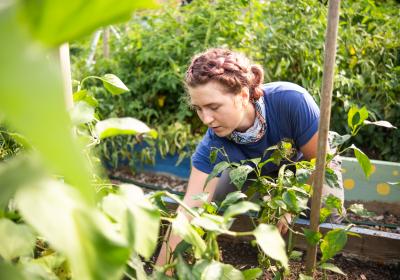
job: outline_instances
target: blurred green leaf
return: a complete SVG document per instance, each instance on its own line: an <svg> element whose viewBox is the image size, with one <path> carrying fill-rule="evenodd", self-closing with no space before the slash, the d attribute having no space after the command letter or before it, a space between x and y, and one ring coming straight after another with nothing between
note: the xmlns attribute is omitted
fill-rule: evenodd
<svg viewBox="0 0 400 280"><path fill-rule="evenodd" d="M194 247L194 251L197 258L198 258L203 255L206 250L206 245L204 241L196 231L189 223L186 218L183 214L179 212L177 216L172 223L172 226L173 232L182 238L187 242L193 245Z"/></svg>
<svg viewBox="0 0 400 280"><path fill-rule="evenodd" d="M376 214L373 212L371 212L366 209L365 209L363 204L353 204L349 206L348 210L354 213L359 216L364 218L368 218L373 216Z"/></svg>
<svg viewBox="0 0 400 280"><path fill-rule="evenodd" d="M20 224L22 225L16 224L10 220L6 219L0 219L0 240L3 240L0 244L0 254L5 260L10 262L13 258L30 255L33 256L33 251L35 244L36 239L34 234L32 230L26 225Z"/></svg>
<svg viewBox="0 0 400 280"><path fill-rule="evenodd" d="M86 102L84 101L78 101L77 104L76 102L70 112L71 118L73 124L76 125L87 123L93 121L95 117L94 116L95 111L93 107Z"/></svg>
<svg viewBox="0 0 400 280"><path fill-rule="evenodd" d="M10 199L19 189L36 183L41 179L44 174L43 169L39 162L33 157L28 157L24 155L20 155L8 161L0 163L0 208L4 209L7 205Z"/></svg>
<svg viewBox="0 0 400 280"><path fill-rule="evenodd" d="M85 90L81 90L79 91L74 93L73 96L73 101L76 103L80 101L84 101L93 107L97 107L98 106L98 102L97 100L89 91Z"/></svg>
<svg viewBox="0 0 400 280"><path fill-rule="evenodd" d="M60 182L49 180L44 180L39 183L19 190L15 197L15 202L25 221L35 228L37 232L47 240L53 248L66 255L72 271L72 275L78 275L83 279L120 279L124 270L124 266L129 257L131 250L126 240L116 230L112 223L107 220L105 216L95 209L88 207L78 191Z"/></svg>
<svg viewBox="0 0 400 280"><path fill-rule="evenodd" d="M242 214L244 214L250 211L258 211L260 210L260 206L259 205L252 202L246 201L241 201L241 202L229 206L224 213L224 218L226 221L230 219L232 217Z"/></svg>
<svg viewBox="0 0 400 280"><path fill-rule="evenodd" d="M97 122L95 126L95 131L99 138L102 139L109 137L120 135L134 135L141 134L145 133L150 135L151 137L156 138L157 136L157 132L151 129L144 123L136 119L129 117L123 118L111 118L101 121Z"/></svg>
<svg viewBox="0 0 400 280"><path fill-rule="evenodd" d="M222 202L220 206L220 208L223 208L237 202L239 200L243 198L244 198L248 197L243 193L239 191L235 191L228 194Z"/></svg>
<svg viewBox="0 0 400 280"><path fill-rule="evenodd" d="M331 258L337 253L342 250L345 245L347 241L347 235L345 230L341 229L335 229L330 231L329 231L324 237L320 245L320 247L322 255L321 262L323 263L330 259Z"/></svg>
<svg viewBox="0 0 400 280"><path fill-rule="evenodd" d="M74 0L67 2L56 0L44 0L39 3L26 0L20 2L21 13L20 18L24 18L24 23L27 24L32 34L38 39L51 46L56 46L66 42L71 41L94 31L99 27L122 21L128 20L135 9L148 8L152 8L156 6L154 1L146 1L142 0L136 1L122 0L116 6L114 1L110 0L87 1L81 0Z"/></svg>
<svg viewBox="0 0 400 280"><path fill-rule="evenodd" d="M322 234L319 232L315 232L311 230L306 228L302 228L303 231L307 242L311 245L313 246L317 245L322 237Z"/></svg>
<svg viewBox="0 0 400 280"><path fill-rule="evenodd" d="M224 264L219 262L213 261L206 267L202 273L201 278L201 280L244 280L244 277L240 270L239 270L228 264Z"/></svg>
<svg viewBox="0 0 400 280"><path fill-rule="evenodd" d="M343 275L346 275L340 268L333 264L329 263L324 263L319 266L319 267L324 270L329 270L336 273Z"/></svg>
<svg viewBox="0 0 400 280"><path fill-rule="evenodd" d="M388 128L392 128L397 129L397 127L393 126L390 122L386 121L377 121L373 122L366 120L364 120L364 124L367 125L372 125L384 127Z"/></svg>
<svg viewBox="0 0 400 280"><path fill-rule="evenodd" d="M100 78L102 81L105 88L113 95L119 95L124 93L129 92L129 90L126 86L116 75L112 74L106 74Z"/></svg>
<svg viewBox="0 0 400 280"><path fill-rule="evenodd" d="M190 268L186 263L180 254L178 256L178 262L176 267L177 275L179 280L190 280L195 279L192 273Z"/></svg>
<svg viewBox="0 0 400 280"><path fill-rule="evenodd" d="M0 275L5 278L3 279L18 280L28 280L18 268L10 264L4 262L0 262Z"/></svg>
<svg viewBox="0 0 400 280"><path fill-rule="evenodd" d="M288 259L285 248L285 243L281 235L276 227L272 225L260 224L254 231L253 233L259 246L260 246L264 253L273 259L279 261L286 270L288 269Z"/></svg>
<svg viewBox="0 0 400 280"><path fill-rule="evenodd" d="M94 195L89 180L90 175L88 165L72 135L72 126L65 106L63 85L61 75L61 70L58 64L53 61L51 56L29 41L19 25L14 9L9 8L0 10L0 37L9 38L0 45L0 75L2 79L0 86L0 110L4 113L7 120L14 129L23 134L32 146L36 148L52 171L64 176L66 180L79 189L87 200L93 202Z"/></svg>
<svg viewBox="0 0 400 280"><path fill-rule="evenodd" d="M262 269L258 268L254 268L243 270L242 272L244 279L245 280L252 280L259 279L259 277L261 277L263 273Z"/></svg>
<svg viewBox="0 0 400 280"><path fill-rule="evenodd" d="M133 185L124 184L119 186L119 190L118 194L110 194L103 198L102 205L103 210L120 224L124 233L134 248L134 250L147 259L151 257L155 249L157 244L160 222L160 215L158 211L145 197L141 188ZM145 235L141 229L146 228L146 232Z"/></svg>

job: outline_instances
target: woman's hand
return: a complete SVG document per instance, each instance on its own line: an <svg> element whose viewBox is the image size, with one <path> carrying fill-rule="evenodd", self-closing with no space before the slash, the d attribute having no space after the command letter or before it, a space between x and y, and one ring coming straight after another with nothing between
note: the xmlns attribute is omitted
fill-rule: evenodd
<svg viewBox="0 0 400 280"><path fill-rule="evenodd" d="M292 215L289 213L285 213L280 219L277 224L277 227L281 235L285 235L287 233L289 226L291 223L292 219Z"/></svg>

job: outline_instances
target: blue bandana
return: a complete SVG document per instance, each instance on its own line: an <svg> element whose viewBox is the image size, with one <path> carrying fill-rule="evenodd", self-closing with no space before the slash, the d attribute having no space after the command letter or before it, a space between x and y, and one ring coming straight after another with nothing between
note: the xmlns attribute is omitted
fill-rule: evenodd
<svg viewBox="0 0 400 280"><path fill-rule="evenodd" d="M259 99L254 102L255 107L256 111L256 116L255 121L252 127L250 127L247 131L243 132L233 131L228 138L234 142L238 144L245 144L257 142L259 140L264 136L266 129L266 123L265 118L266 114L265 110L264 99L262 95Z"/></svg>

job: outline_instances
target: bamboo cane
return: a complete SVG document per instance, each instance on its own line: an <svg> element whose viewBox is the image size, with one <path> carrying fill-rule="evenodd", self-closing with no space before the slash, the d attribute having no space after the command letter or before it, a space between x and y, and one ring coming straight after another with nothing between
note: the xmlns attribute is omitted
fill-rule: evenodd
<svg viewBox="0 0 400 280"><path fill-rule="evenodd" d="M318 134L317 158L316 163L316 171L314 175L313 188L313 193L311 206L310 229L315 232L319 231L319 224L321 201L322 188L324 180L327 146L331 109L332 90L333 86L334 70L336 51L336 46L338 25L340 0L329 0L328 13L328 25L326 33L323 80L321 92L320 119ZM306 268L307 274L312 275L315 267L316 261L317 245L311 245L309 244L307 249Z"/></svg>
<svg viewBox="0 0 400 280"><path fill-rule="evenodd" d="M69 43L65 43L59 47L59 59L63 78L64 88L64 96L67 110L73 107L73 101L72 92L73 94L72 86L71 71L70 62L69 47Z"/></svg>

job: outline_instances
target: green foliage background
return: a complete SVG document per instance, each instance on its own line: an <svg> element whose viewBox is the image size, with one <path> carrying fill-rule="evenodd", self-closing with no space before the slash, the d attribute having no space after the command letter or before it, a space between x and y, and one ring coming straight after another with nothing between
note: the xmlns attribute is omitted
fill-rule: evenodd
<svg viewBox="0 0 400 280"><path fill-rule="evenodd" d="M122 32L121 39L111 39L111 59L102 59L102 49L98 48L93 72L100 74L111 72L119 76L132 92L113 100L99 89L97 94L102 98L99 113L105 117L133 115L162 131L173 132L174 123L191 124L190 129L197 140L204 129L196 116L186 105L183 99L184 91L182 80L187 66L193 54L211 47L223 46L244 52L265 69L265 82L284 80L300 84L309 90L318 102L322 79L324 42L326 26L327 1L306 0L300 1L284 1L220 0L212 1L196 0L191 3L180 7L167 6L160 10L138 14L127 25L115 27ZM342 1L337 54L337 66L334 85L331 129L341 133L346 133L346 113L351 105L367 106L372 120L384 119L400 127L400 3L393 1L360 0L356 1ZM374 158L392 161L400 161L400 130L367 127L355 140L356 144ZM88 53L88 40L71 44L74 64L74 74L77 79L88 73L84 60ZM161 131L160 139L164 138Z"/></svg>

